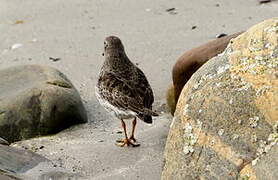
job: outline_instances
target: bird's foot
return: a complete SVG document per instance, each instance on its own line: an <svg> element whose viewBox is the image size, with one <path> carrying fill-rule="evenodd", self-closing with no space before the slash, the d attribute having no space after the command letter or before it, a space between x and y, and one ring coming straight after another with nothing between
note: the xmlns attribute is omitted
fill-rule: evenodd
<svg viewBox="0 0 278 180"><path fill-rule="evenodd" d="M136 138L135 140L134 136L130 136L129 140L133 140L131 141L136 142Z"/></svg>
<svg viewBox="0 0 278 180"><path fill-rule="evenodd" d="M130 139L124 139L122 140L117 140L116 143L117 141L116 145L122 147L126 146L125 145L129 146L130 145L133 147L137 147L141 145L139 144L135 144L130 141Z"/></svg>

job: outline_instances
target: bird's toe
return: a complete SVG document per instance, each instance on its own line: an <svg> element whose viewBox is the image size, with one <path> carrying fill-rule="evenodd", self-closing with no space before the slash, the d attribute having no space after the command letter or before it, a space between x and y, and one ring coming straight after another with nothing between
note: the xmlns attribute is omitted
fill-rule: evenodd
<svg viewBox="0 0 278 180"><path fill-rule="evenodd" d="M132 147L136 147L140 146L140 144L136 144L131 142L130 139L125 139L123 140L117 140L116 143L117 141L116 145L120 147L124 147L126 145L127 146L131 145Z"/></svg>
<svg viewBox="0 0 278 180"><path fill-rule="evenodd" d="M132 136L128 139L134 142L136 142L136 138L135 140L134 136Z"/></svg>
<svg viewBox="0 0 278 180"><path fill-rule="evenodd" d="M119 139L115 141L117 142L115 143L124 143L125 139Z"/></svg>

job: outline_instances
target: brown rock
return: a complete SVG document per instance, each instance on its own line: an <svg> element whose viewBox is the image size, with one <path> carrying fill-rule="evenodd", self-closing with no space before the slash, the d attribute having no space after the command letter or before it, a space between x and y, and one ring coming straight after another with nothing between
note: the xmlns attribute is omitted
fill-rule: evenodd
<svg viewBox="0 0 278 180"><path fill-rule="evenodd" d="M181 94L177 105L176 110L166 143L165 154L165 165L162 174L162 179L237 179L241 178L254 179L277 179L278 169L277 171L278 115L278 82L277 77L278 59L278 18L274 18L263 22L251 28L246 32L232 40L224 52L220 55L212 59L205 64L193 75L185 86Z"/></svg>

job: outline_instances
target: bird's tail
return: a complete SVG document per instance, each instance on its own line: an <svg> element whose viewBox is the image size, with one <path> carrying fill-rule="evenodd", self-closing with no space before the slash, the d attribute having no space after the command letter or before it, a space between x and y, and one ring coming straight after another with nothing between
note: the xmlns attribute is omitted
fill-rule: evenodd
<svg viewBox="0 0 278 180"><path fill-rule="evenodd" d="M155 112L149 109L145 108L144 111L145 116L146 115L153 116L157 116L159 115Z"/></svg>
<svg viewBox="0 0 278 180"><path fill-rule="evenodd" d="M146 115L144 116L143 117L143 121L149 124L152 124L152 116Z"/></svg>

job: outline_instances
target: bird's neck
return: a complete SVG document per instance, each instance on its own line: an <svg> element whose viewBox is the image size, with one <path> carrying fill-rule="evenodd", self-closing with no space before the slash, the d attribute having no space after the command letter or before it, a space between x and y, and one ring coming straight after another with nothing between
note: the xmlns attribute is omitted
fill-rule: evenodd
<svg viewBox="0 0 278 180"><path fill-rule="evenodd" d="M105 63L106 68L108 68L112 71L123 71L124 69L128 69L131 65L132 67L132 63L127 56L124 51L114 50L107 50L105 54L105 60L104 65Z"/></svg>

